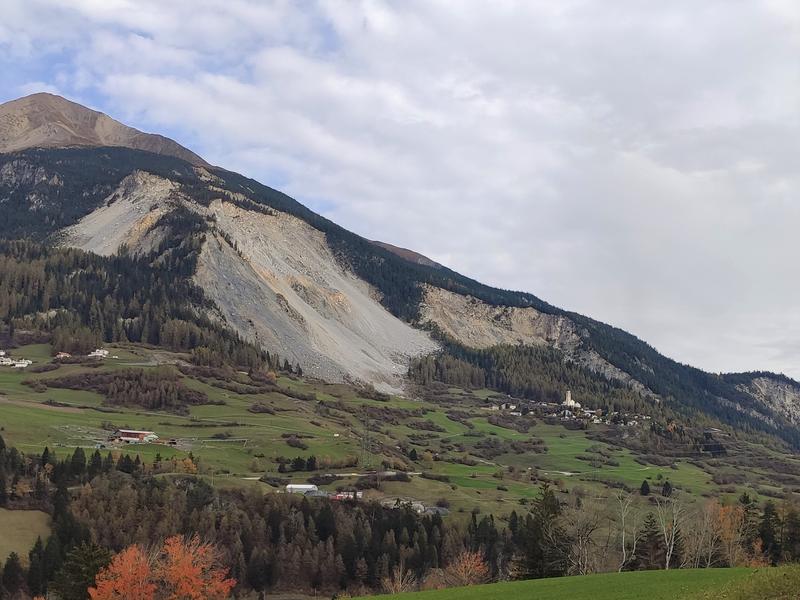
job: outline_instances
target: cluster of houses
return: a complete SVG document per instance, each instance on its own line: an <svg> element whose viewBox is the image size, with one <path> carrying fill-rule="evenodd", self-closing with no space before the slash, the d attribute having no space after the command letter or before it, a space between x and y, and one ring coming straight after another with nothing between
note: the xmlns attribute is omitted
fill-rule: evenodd
<svg viewBox="0 0 800 600"><path fill-rule="evenodd" d="M8 355L6 351L0 349L0 367L9 367L19 369L23 369L34 363L30 359L13 358ZM102 349L96 349L88 354L87 357L104 359L109 357L110 353L108 350ZM58 352L55 356L56 359L62 359L71 358L72 355L66 352ZM116 355L111 358L118 358Z"/></svg>
<svg viewBox="0 0 800 600"><path fill-rule="evenodd" d="M652 418L648 415L621 413L599 409L589 409L584 407L572 398L571 391L567 389L564 401L560 403L533 402L523 405L521 401L506 401L495 403L488 407L491 411L502 411L512 416L521 416L525 414L534 413L541 418L556 418L562 421L575 421L588 422L594 424L619 425L629 427L637 427L641 421L647 421Z"/></svg>
<svg viewBox="0 0 800 600"><path fill-rule="evenodd" d="M31 365L33 361L26 359L18 359L12 358L4 351L0 350L0 366L4 366L14 368L25 368Z"/></svg>
<svg viewBox="0 0 800 600"><path fill-rule="evenodd" d="M110 353L108 350L104 349L98 348L87 354L87 357L92 358L97 358L104 359L109 357ZM63 359L70 358L73 356L69 353L65 352L61 351L63 352L58 352L55 356L56 359ZM118 356L112 356L112 358L118 358Z"/></svg>

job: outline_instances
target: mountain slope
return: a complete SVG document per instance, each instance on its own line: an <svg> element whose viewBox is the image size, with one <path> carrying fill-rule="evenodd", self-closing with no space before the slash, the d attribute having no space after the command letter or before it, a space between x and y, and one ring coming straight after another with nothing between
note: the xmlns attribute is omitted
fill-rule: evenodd
<svg viewBox="0 0 800 600"><path fill-rule="evenodd" d="M331 380L361 380L398 390L410 360L442 347L479 370L502 391L538 397L538 384L525 362L547 356L547 369L554 369L553 355L573 366L549 379L589 395L575 398L591 405L608 405L610 400L598 392L606 381L635 395L637 409L680 415L697 423L718 423L778 435L795 445L800 443L794 412L800 385L788 379L784 387L757 385L709 373L672 361L628 332L558 308L530 294L491 288L437 264L429 264L351 233L281 193L235 173L123 147L37 149L0 154L0 235L55 240L108 256L123 247L156 264L164 247L181 243L181 236L194 235L199 248L191 275L215 306L214 315L244 338L299 363L307 373ZM523 348L544 348L556 355L526 352ZM594 378L600 385L578 385Z"/></svg>
<svg viewBox="0 0 800 600"><path fill-rule="evenodd" d="M160 135L148 134L126 126L102 113L94 111L56 95L45 93L38 93L0 105L0 152L10 152L37 147L43 148L79 146L121 146L176 157L196 165L208 165L203 159L175 142Z"/></svg>

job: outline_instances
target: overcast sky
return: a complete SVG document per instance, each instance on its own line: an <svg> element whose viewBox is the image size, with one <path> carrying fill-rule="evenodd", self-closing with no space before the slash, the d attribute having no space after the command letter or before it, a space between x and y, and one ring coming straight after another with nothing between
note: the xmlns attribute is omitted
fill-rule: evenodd
<svg viewBox="0 0 800 600"><path fill-rule="evenodd" d="M3 0L0 27L0 102L40 90L58 92L144 130L167 134L215 163L277 187L358 234L414 249L465 274L497 286L528 291L552 303L628 329L673 358L714 371L768 369L800 377L800 168L800 1L545 1L249 2L241 1Z"/></svg>

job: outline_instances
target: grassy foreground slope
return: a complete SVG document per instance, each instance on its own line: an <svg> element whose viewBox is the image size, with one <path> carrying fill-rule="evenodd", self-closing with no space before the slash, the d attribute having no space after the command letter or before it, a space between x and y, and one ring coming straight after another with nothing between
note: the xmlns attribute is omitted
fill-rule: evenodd
<svg viewBox="0 0 800 600"><path fill-rule="evenodd" d="M3 561L11 552L15 552L22 558L23 562L27 562L27 554L39 536L45 541L50 533L50 517L46 513L35 510L8 510L0 507L0 556Z"/></svg>
<svg viewBox="0 0 800 600"><path fill-rule="evenodd" d="M735 569L713 569L629 572L511 582L442 590L403 594L379 597L388 600L488 600L499 599L506 600L639 600L645 598L649 600L678 600L721 589L731 584L746 580L751 573L752 569L739 568Z"/></svg>

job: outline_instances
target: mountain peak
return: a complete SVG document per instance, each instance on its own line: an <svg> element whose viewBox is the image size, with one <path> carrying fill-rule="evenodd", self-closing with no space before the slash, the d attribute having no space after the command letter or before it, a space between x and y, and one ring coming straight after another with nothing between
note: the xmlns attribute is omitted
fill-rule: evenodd
<svg viewBox="0 0 800 600"><path fill-rule="evenodd" d="M209 166L201 157L174 141L161 135L144 133L121 123L104 114L54 94L42 92L20 98L0 105L0 154L36 147L51 148L81 146L121 146L176 157L199 166Z"/></svg>

